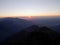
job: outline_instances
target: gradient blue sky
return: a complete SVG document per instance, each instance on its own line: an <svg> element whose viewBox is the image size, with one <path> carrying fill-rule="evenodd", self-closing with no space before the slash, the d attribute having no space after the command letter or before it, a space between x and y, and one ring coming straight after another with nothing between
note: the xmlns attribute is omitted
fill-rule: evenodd
<svg viewBox="0 0 60 45"><path fill-rule="evenodd" d="M60 0L0 0L0 16L3 16L1 17L6 16L37 16L35 15L40 16L47 16L45 15L49 16L52 15L50 16L54 16L59 15L60 17Z"/></svg>

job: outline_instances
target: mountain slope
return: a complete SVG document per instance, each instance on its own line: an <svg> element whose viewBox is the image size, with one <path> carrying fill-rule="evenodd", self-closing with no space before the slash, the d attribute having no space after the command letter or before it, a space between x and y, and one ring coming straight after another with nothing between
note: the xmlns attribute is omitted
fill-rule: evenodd
<svg viewBox="0 0 60 45"><path fill-rule="evenodd" d="M28 21L23 19L13 18L1 18L0 21L0 41L1 41L8 37L13 35L17 32L21 31L21 30L30 26L33 25L32 23Z"/></svg>
<svg viewBox="0 0 60 45"><path fill-rule="evenodd" d="M30 45L32 44L35 45L35 44L38 45L55 45L60 43L60 34L54 31L49 28L45 27L41 27L39 30L39 32L32 32L30 36L29 34L28 41L29 41L28 44L30 41Z"/></svg>
<svg viewBox="0 0 60 45"><path fill-rule="evenodd" d="M60 33L60 25L56 25L49 27L51 28L55 31L59 33Z"/></svg>
<svg viewBox="0 0 60 45"><path fill-rule="evenodd" d="M32 26L27 28L19 32L15 35L11 37L8 38L8 40L7 38L3 44L10 45L56 45L60 43L60 34L50 29L51 28L43 27L39 28L38 26L34 25ZM31 29L31 30L30 31L30 29Z"/></svg>

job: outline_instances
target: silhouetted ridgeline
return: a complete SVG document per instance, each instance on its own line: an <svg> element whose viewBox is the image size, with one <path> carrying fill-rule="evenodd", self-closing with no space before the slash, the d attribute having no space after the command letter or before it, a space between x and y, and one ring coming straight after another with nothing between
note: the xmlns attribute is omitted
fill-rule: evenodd
<svg viewBox="0 0 60 45"><path fill-rule="evenodd" d="M37 25L32 25L30 22L27 25L25 25L25 22L24 21L19 21L19 20L21 20L20 18L19 20L14 18L14 19L10 19L8 18L7 20L4 19L3 21L0 20L0 39L3 40L4 39L4 41L0 41L0 44L2 44L2 45L57 45L60 44L60 34L55 31L45 26L44 27L39 27ZM22 26L25 25L22 30L20 26ZM3 36L5 37L7 35L7 37L5 39L3 38ZM11 20L12 20L14 23L11 23ZM8 23L6 22L8 20L9 22ZM14 27L14 26L18 26L18 27ZM11 36L8 35L10 34ZM28 27L27 25L29 25ZM25 26L26 28L24 28ZM14 34L13 32L15 32ZM2 23L2 22L4 22ZM22 24L20 25L20 24ZM13 26L11 27L11 26ZM18 28L18 27L20 27ZM15 21L14 20L15 20ZM18 20L18 21L17 21ZM17 23L18 22L18 23ZM21 22L21 23L20 22ZM24 23L23 23L24 22ZM27 23L27 22L26 22ZM26 26L27 26L27 27ZM16 29L17 28L17 29ZM19 30L19 31L18 30Z"/></svg>

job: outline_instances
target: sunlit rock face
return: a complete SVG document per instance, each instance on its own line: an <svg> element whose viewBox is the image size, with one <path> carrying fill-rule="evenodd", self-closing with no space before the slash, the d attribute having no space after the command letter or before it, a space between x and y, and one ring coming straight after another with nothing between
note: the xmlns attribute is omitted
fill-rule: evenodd
<svg viewBox="0 0 60 45"><path fill-rule="evenodd" d="M33 25L32 23L28 21L23 19L13 18L1 18L0 21L0 41L5 39L5 38L10 36L16 33L17 32L21 31L21 30L30 26Z"/></svg>

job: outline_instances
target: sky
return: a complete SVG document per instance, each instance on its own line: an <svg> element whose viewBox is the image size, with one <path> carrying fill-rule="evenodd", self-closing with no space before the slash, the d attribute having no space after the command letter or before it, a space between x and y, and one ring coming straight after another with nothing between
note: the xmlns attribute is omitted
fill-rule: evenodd
<svg viewBox="0 0 60 45"><path fill-rule="evenodd" d="M9 16L60 16L60 0L0 0L0 17Z"/></svg>

